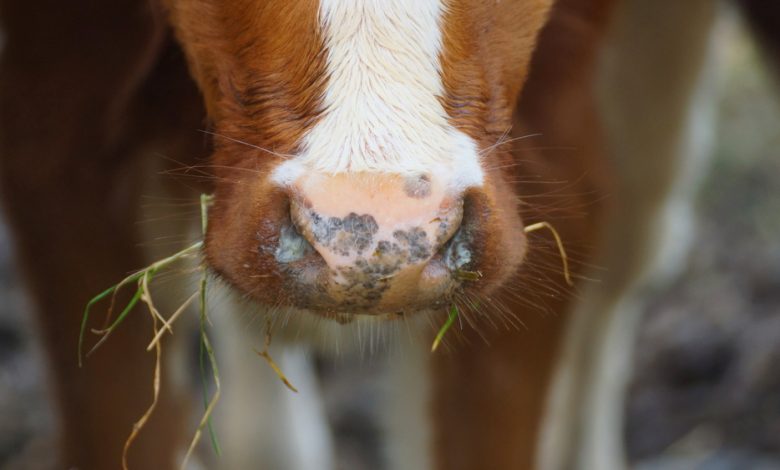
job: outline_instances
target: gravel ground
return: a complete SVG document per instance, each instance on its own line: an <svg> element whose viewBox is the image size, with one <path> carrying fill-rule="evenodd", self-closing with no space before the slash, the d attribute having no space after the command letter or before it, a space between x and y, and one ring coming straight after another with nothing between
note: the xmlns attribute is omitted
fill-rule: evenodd
<svg viewBox="0 0 780 470"><path fill-rule="evenodd" d="M29 459L29 455L45 456L49 453L49 432L52 422L46 399L43 383L44 378L39 345L35 341L30 320L26 314L29 310L22 291L17 274L11 266L9 241L4 228L0 225L0 308L0 469L10 468L34 470L46 468L45 459ZM35 467L14 463L12 462L37 462Z"/></svg>
<svg viewBox="0 0 780 470"><path fill-rule="evenodd" d="M756 53L744 37L729 46L718 132L719 139L711 173L701 191L696 241L686 270L665 292L655 293L648 302L636 353L636 376L631 387L626 428L628 454L638 470L759 470L780 469L780 177L780 107L765 70L757 65ZM0 468L45 468L51 416L46 404L40 357L17 276L10 263L10 246L0 223L0 424ZM332 417L336 428L341 430L339 444L345 468L374 468L365 462L376 459L375 448L376 428L365 416L371 412L344 405ZM340 384L326 386L328 402L339 404ZM370 388L363 379L352 377L353 384ZM37 467L21 466L20 461L36 462ZM44 463L24 456L44 456ZM324 376L333 375L324 364Z"/></svg>

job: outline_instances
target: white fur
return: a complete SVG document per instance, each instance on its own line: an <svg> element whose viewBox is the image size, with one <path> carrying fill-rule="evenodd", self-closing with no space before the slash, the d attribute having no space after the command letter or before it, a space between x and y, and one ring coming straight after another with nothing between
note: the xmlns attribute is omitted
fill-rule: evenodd
<svg viewBox="0 0 780 470"><path fill-rule="evenodd" d="M433 445L433 429L430 406L432 402L431 355L428 343L416 337L402 339L399 350L390 358L389 365L387 391L381 414L386 435L385 454L391 470L428 470L434 468L432 451ZM411 326L418 328L414 331L424 331L422 322L418 320Z"/></svg>
<svg viewBox="0 0 780 470"><path fill-rule="evenodd" d="M472 139L451 125L440 99L445 92L441 77L442 17L444 8L442 0L321 0L319 13L327 55L327 84L323 98L324 116L304 137L300 154L277 168L273 179L281 184L289 184L304 171L317 171L331 174L347 172L388 172L406 174L444 173L451 184L461 189L482 184L483 177L477 145Z"/></svg>
<svg viewBox="0 0 780 470"><path fill-rule="evenodd" d="M242 469L265 468L284 470L327 470L333 468L333 444L323 402L306 346L298 344L287 344L276 337L270 352L286 375L299 390L297 394L286 388L264 360L256 354L253 348L261 349L264 336L263 321L247 326L248 317L239 315L242 307L227 298L219 307L224 314L213 314L214 338L223 388L223 393L215 418L224 453L220 461L220 468Z"/></svg>

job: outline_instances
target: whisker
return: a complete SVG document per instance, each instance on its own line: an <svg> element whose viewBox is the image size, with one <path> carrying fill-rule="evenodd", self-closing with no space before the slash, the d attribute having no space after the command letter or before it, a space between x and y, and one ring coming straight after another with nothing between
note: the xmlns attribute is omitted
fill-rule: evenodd
<svg viewBox="0 0 780 470"><path fill-rule="evenodd" d="M293 158L296 156L292 155L279 153L250 143L221 134L207 130L201 129L200 132L216 137L219 137L230 141L236 143L271 154L272 155L285 159Z"/></svg>
<svg viewBox="0 0 780 470"><path fill-rule="evenodd" d="M529 134L508 139L504 139L508 132L508 129L502 137L497 143L490 146L482 150L479 154L481 156L485 156L489 155L492 151L501 146L530 138L543 136L543 134L539 133Z"/></svg>

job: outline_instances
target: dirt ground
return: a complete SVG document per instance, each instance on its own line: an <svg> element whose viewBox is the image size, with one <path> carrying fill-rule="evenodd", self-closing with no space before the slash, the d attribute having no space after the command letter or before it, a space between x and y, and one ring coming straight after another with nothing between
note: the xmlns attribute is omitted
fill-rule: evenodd
<svg viewBox="0 0 780 470"><path fill-rule="evenodd" d="M626 438L628 454L638 470L711 470L780 469L780 154L780 100L773 90L774 85L751 43L737 31L723 52L724 64L716 144L710 171L699 195L695 242L685 271L667 287L649 297L636 351L636 373L627 407ZM18 461L33 461L24 455L44 456L52 418L46 404L41 364L18 277L11 264L10 244L0 224L0 443L0 468L22 468ZM343 468L376 468L369 463L376 458L376 426L370 422L370 410L353 407L338 398L343 383L327 387L328 400L334 404ZM372 387L367 378L351 378L357 386Z"/></svg>
<svg viewBox="0 0 780 470"><path fill-rule="evenodd" d="M653 293L647 305L636 352L636 375L631 388L626 429L628 453L639 469L698 469L707 470L780 469L780 100L775 88L780 81L760 64L760 57L750 41L736 28L722 53L724 64L716 144L710 171L698 198L695 240L686 269L664 291Z"/></svg>

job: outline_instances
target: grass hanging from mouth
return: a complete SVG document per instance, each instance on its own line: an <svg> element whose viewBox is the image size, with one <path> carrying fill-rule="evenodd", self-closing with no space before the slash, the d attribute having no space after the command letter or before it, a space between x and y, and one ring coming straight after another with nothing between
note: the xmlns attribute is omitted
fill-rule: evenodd
<svg viewBox="0 0 780 470"><path fill-rule="evenodd" d="M526 234L543 229L547 229L552 233L557 245L563 266L564 276L566 283L570 286L574 285L571 276L568 263L568 258L560 236L557 231L550 223L544 221L525 226L524 231ZM447 320L438 332L433 342L431 349L432 353L436 351L440 345L444 336L454 323L459 314L457 306L453 304L450 309ZM482 277L482 273L478 271L466 271L458 269L453 273L458 280L474 282L479 281Z"/></svg>
<svg viewBox="0 0 780 470"><path fill-rule="evenodd" d="M159 399L161 379L161 366L162 348L158 341L154 346L155 350L155 362L153 386L153 398L152 402L140 419L134 423L130 436L126 440L123 447L122 458L122 464L123 470L128 470L127 458L130 447L153 413L156 408ZM142 299L147 305L152 318L153 328L156 337L158 333L158 313L152 302L151 297L143 294ZM147 274L144 278L144 285L146 286L149 277Z"/></svg>
<svg viewBox="0 0 780 470"><path fill-rule="evenodd" d="M555 228L549 223L544 221L529 225L524 228L524 232L527 234L538 230L545 229L549 230L552 233L557 245L563 266L565 282L570 286L574 285L571 277L568 262L568 258L560 236Z"/></svg>
<svg viewBox="0 0 780 470"><path fill-rule="evenodd" d="M207 291L207 274L206 269L202 268L201 277L199 285L199 329L200 334L199 353L199 366L202 384L204 411L203 415L181 465L182 469L186 468L187 463L200 439L204 427L208 429L211 444L217 456L221 456L221 449L211 419L213 411L221 396L221 385L216 358L207 332L208 316L206 295ZM208 208L212 199L210 195L200 194L202 236L205 238L208 226ZM208 358L212 373L215 389L214 395L209 401L208 394L208 388L205 363L205 358Z"/></svg>
<svg viewBox="0 0 780 470"><path fill-rule="evenodd" d="M438 348L442 341L444 336L454 323L459 313L457 306L453 304L450 309L449 313L448 318L437 334L434 340L431 349L431 353L435 352Z"/></svg>
<svg viewBox="0 0 780 470"><path fill-rule="evenodd" d="M162 352L161 341L166 331L173 334L172 325L180 316L197 298L200 304L200 364L202 377L205 410L203 415L180 468L186 468L187 463L200 439L203 429L208 428L212 446L217 455L221 455L221 450L211 422L211 415L220 397L221 387L216 359L206 328L208 323L207 306L207 272L204 264L200 265L201 275L198 291L193 294L166 320L160 313L154 304L149 286L159 271L170 268L174 263L198 256L205 242L199 241L184 249L128 276L91 299L85 307L80 326L77 351L79 368L83 366L83 359L94 353L123 322L138 303L142 302L146 305L152 320L153 338L147 347L147 351L155 350L155 363L153 385L153 400L141 418L134 423L132 430L123 447L122 460L122 468L127 470L127 456L131 446L155 409L159 399L161 380L161 360ZM83 350L84 342L91 312L94 306L110 296L111 300L106 319L107 326L101 329L92 329L91 332L99 336L98 340L85 354ZM124 287L136 284L135 292L116 318L111 321L117 295ZM207 225L207 212L212 196L200 195L202 235L205 239ZM209 400L206 376L206 359L208 359L215 387L215 394Z"/></svg>
<svg viewBox="0 0 780 470"><path fill-rule="evenodd" d="M205 428L207 427L213 449L217 455L221 455L221 449L211 421L211 415L221 395L221 385L215 354L206 330L209 323L207 308L207 273L204 265L200 264L201 276L198 291L191 296L166 320L156 308L152 300L149 284L158 272L181 260L196 256L205 244L201 240L180 251L128 276L124 279L95 296L86 305L80 326L78 342L78 365L82 367L83 358L88 357L98 349L122 323L140 301L147 306L153 323L153 338L146 351L156 350L153 390L153 401L145 413L135 424L124 446L122 458L123 469L127 468L127 454L131 445L156 407L160 391L161 361L161 340L166 330L172 334L172 325L195 299L199 298L200 340L199 362L203 387L205 410L182 463L181 468L185 468ZM108 327L90 330L101 337L85 355L82 350L92 307L110 296L111 301L107 317ZM540 222L524 227L525 234L545 228L553 234L562 260L565 279L568 285L573 285L569 269L567 256L559 234L549 222ZM295 392L299 392L289 381L270 355L271 330L269 325L266 331L264 349L255 353L264 358L286 387ZM135 283L137 287L131 298L114 321L110 321L117 294L124 287ZM454 303L450 308L447 320L437 333L430 351L435 352L441 344L445 335L459 316L458 308ZM202 234L205 239L208 222L207 214L212 198L205 194L200 197ZM482 273L458 270L455 275L461 280L475 282L482 278ZM214 394L209 400L206 376L206 359L211 369L215 388Z"/></svg>
<svg viewBox="0 0 780 470"><path fill-rule="evenodd" d="M272 340L271 322L269 317L266 327L264 347L262 351L255 350L256 353L265 360L286 387L293 392L298 393L297 388L293 386L281 369L272 358L269 352L269 348Z"/></svg>
<svg viewBox="0 0 780 470"><path fill-rule="evenodd" d="M203 243L199 241L194 244L127 277L120 282L100 293L89 301L83 314L80 328L78 346L78 361L79 367L83 367L83 359L94 353L109 337L118 326L122 323L144 295L150 296L148 289L148 281L161 269L166 268L178 261L191 257L201 248ZM86 330L92 307L110 295L116 296L122 287L137 282L137 288L132 298L113 322L107 328L90 330L101 337L92 348L84 354L83 347ZM108 313L109 319L114 308L110 308ZM168 330L171 322L166 322Z"/></svg>

